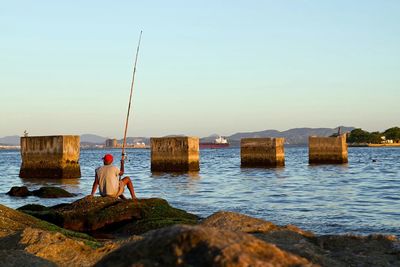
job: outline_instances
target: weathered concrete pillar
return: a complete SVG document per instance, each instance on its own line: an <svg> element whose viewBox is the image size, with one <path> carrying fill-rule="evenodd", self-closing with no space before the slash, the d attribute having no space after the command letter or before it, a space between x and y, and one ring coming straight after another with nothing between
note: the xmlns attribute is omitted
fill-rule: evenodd
<svg viewBox="0 0 400 267"><path fill-rule="evenodd" d="M348 162L348 154L346 140L346 135L342 135L337 137L321 137L309 136L309 164L340 164Z"/></svg>
<svg viewBox="0 0 400 267"><path fill-rule="evenodd" d="M75 136L66 135L64 136L47 136L25 137L21 137L20 141L21 147L21 154L22 162L19 176L22 178L77 178L81 177L79 161L80 151L80 136Z"/></svg>
<svg viewBox="0 0 400 267"><path fill-rule="evenodd" d="M156 172L159 171L175 171L179 172L186 171L199 171L199 138L195 137L165 137L161 138L150 138L151 148L151 170Z"/></svg>
<svg viewBox="0 0 400 267"><path fill-rule="evenodd" d="M285 165L284 144L284 138L242 138L241 141L241 167L272 167L283 166Z"/></svg>

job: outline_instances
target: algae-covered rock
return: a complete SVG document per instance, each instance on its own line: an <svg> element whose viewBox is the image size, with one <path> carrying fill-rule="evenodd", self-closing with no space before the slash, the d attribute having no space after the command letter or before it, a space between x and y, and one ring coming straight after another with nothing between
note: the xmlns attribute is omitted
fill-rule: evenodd
<svg viewBox="0 0 400 267"><path fill-rule="evenodd" d="M11 196L22 197L30 196L33 195L42 198L58 198L71 197L75 196L75 195L61 188L57 187L41 187L41 188L37 190L29 191L27 187L25 186L20 187L16 186L13 186L7 194Z"/></svg>
<svg viewBox="0 0 400 267"><path fill-rule="evenodd" d="M32 191L32 195L43 198L57 198L72 197L75 195L61 188L55 187L41 187L40 189Z"/></svg>
<svg viewBox="0 0 400 267"><path fill-rule="evenodd" d="M29 204L18 208L17 210L21 211L37 218L51 223L57 225L61 227L63 227L63 219L62 215L58 213L55 209L49 208L45 206L37 204Z"/></svg>
<svg viewBox="0 0 400 267"><path fill-rule="evenodd" d="M93 197L89 196L69 204L66 204L50 207L26 205L18 209L31 215L58 225L64 228L76 231L91 233L117 233L123 235L139 234L154 229L178 223L189 224L193 224L197 223L198 217L181 210L171 207L166 200L155 198L135 200L124 200L108 197Z"/></svg>
<svg viewBox="0 0 400 267"><path fill-rule="evenodd" d="M192 225L198 223L198 216L189 213L183 210L171 207L166 200L158 198L150 198L148 199L139 199L140 205L141 219L136 221L131 222L118 229L116 233L129 234L139 234L147 232L147 231L164 227L177 224L187 224Z"/></svg>
<svg viewBox="0 0 400 267"><path fill-rule="evenodd" d="M31 193L26 186L18 187L19 186L15 186L11 188L7 194L8 195L16 197L26 197L31 195Z"/></svg>
<svg viewBox="0 0 400 267"><path fill-rule="evenodd" d="M22 212L17 211L0 204L0 237L6 236L8 235L24 229L27 227L33 227L43 229L49 224L38 219L34 217L28 215Z"/></svg>
<svg viewBox="0 0 400 267"><path fill-rule="evenodd" d="M94 247L99 246L99 243L93 238L84 233L80 233L61 228L55 225L45 221L39 219L19 211L12 209L0 204L0 238L15 233L15 232L22 231L28 227L47 231L52 232L58 232L70 238L77 240L82 241L87 244Z"/></svg>
<svg viewBox="0 0 400 267"><path fill-rule="evenodd" d="M0 205L0 266L91 266L106 254L120 246L120 243L108 242L104 244L85 234L79 233L64 229L19 211Z"/></svg>
<svg viewBox="0 0 400 267"><path fill-rule="evenodd" d="M281 250L274 245L262 241L248 234L200 226L177 225L156 230L146 233L141 241L129 243L109 254L99 261L95 266L195 266L283 266L312 266L312 264L305 259L286 252Z"/></svg>
<svg viewBox="0 0 400 267"><path fill-rule="evenodd" d="M82 232L93 232L102 228L127 221L140 219L140 210L136 207L132 201L124 201L109 197L91 197L89 196L69 204L58 205L53 207L46 207L38 205L26 205L18 209L38 218L45 220L67 229Z"/></svg>

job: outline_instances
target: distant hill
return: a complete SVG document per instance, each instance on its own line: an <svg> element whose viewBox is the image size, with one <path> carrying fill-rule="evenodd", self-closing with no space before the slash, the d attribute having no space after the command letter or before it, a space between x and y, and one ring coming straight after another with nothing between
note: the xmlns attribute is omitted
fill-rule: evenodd
<svg viewBox="0 0 400 267"><path fill-rule="evenodd" d="M80 137L80 139L81 143L85 143L100 144L104 144L107 138L98 135L92 134L82 134Z"/></svg>
<svg viewBox="0 0 400 267"><path fill-rule="evenodd" d="M275 130L268 130L253 132L248 132L236 133L232 135L227 137L229 141L233 146L239 142L241 138L271 137L285 137L285 144L300 145L308 144L308 136L329 136L333 134L338 132L338 127L335 128L296 128L287 130L282 132ZM352 131L355 127L341 127L341 132L343 133Z"/></svg>
<svg viewBox="0 0 400 267"><path fill-rule="evenodd" d="M12 135L14 136L8 136L0 138L0 144L3 145L20 145L20 136L16 135Z"/></svg>

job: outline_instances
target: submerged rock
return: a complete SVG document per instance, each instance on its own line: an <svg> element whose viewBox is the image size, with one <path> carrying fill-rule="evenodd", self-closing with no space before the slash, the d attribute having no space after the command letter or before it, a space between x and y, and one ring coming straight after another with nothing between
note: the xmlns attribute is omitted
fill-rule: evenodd
<svg viewBox="0 0 400 267"><path fill-rule="evenodd" d="M75 195L61 188L55 187L41 187L40 189L32 191L32 195L43 198L58 198L71 197L75 196Z"/></svg>
<svg viewBox="0 0 400 267"><path fill-rule="evenodd" d="M144 235L143 239L139 241L129 243L106 256L94 266L210 266L300 266L314 266L305 259L283 251L272 244L269 244L247 234L239 232L227 231L209 227L176 225L170 227L152 231Z"/></svg>
<svg viewBox="0 0 400 267"><path fill-rule="evenodd" d="M166 200L155 198L145 199L141 199L137 201L128 200L124 200L108 197L93 197L89 196L69 204L58 205L53 207L47 207L36 205L28 205L18 208L22 211L70 230L91 233L99 232L119 234L123 236L143 233L150 230L178 223L187 224L196 224L198 220L197 216L175 208L171 207Z"/></svg>
<svg viewBox="0 0 400 267"><path fill-rule="evenodd" d="M33 195L42 198L58 198L71 197L75 196L75 195L61 188L55 187L41 187L41 188L37 190L29 191L27 187L25 186L20 187L16 186L11 188L9 192L7 194L11 196L22 197L30 196Z"/></svg>
<svg viewBox="0 0 400 267"><path fill-rule="evenodd" d="M31 193L26 186L18 187L19 186L15 186L11 188L9 192L5 193L8 195L18 197L23 197L30 196L31 194Z"/></svg>

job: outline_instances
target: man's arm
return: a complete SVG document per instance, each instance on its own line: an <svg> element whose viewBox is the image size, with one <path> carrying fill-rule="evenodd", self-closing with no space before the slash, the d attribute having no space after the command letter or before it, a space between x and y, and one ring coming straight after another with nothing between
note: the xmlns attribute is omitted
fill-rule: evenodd
<svg viewBox="0 0 400 267"><path fill-rule="evenodd" d="M91 196L94 196L95 193L99 184L98 175L97 177L97 173L96 171L95 178L95 179L93 183L92 189Z"/></svg>
<svg viewBox="0 0 400 267"><path fill-rule="evenodd" d="M119 176L122 176L124 173L124 162L125 158L126 157L122 156L121 161L120 171Z"/></svg>

